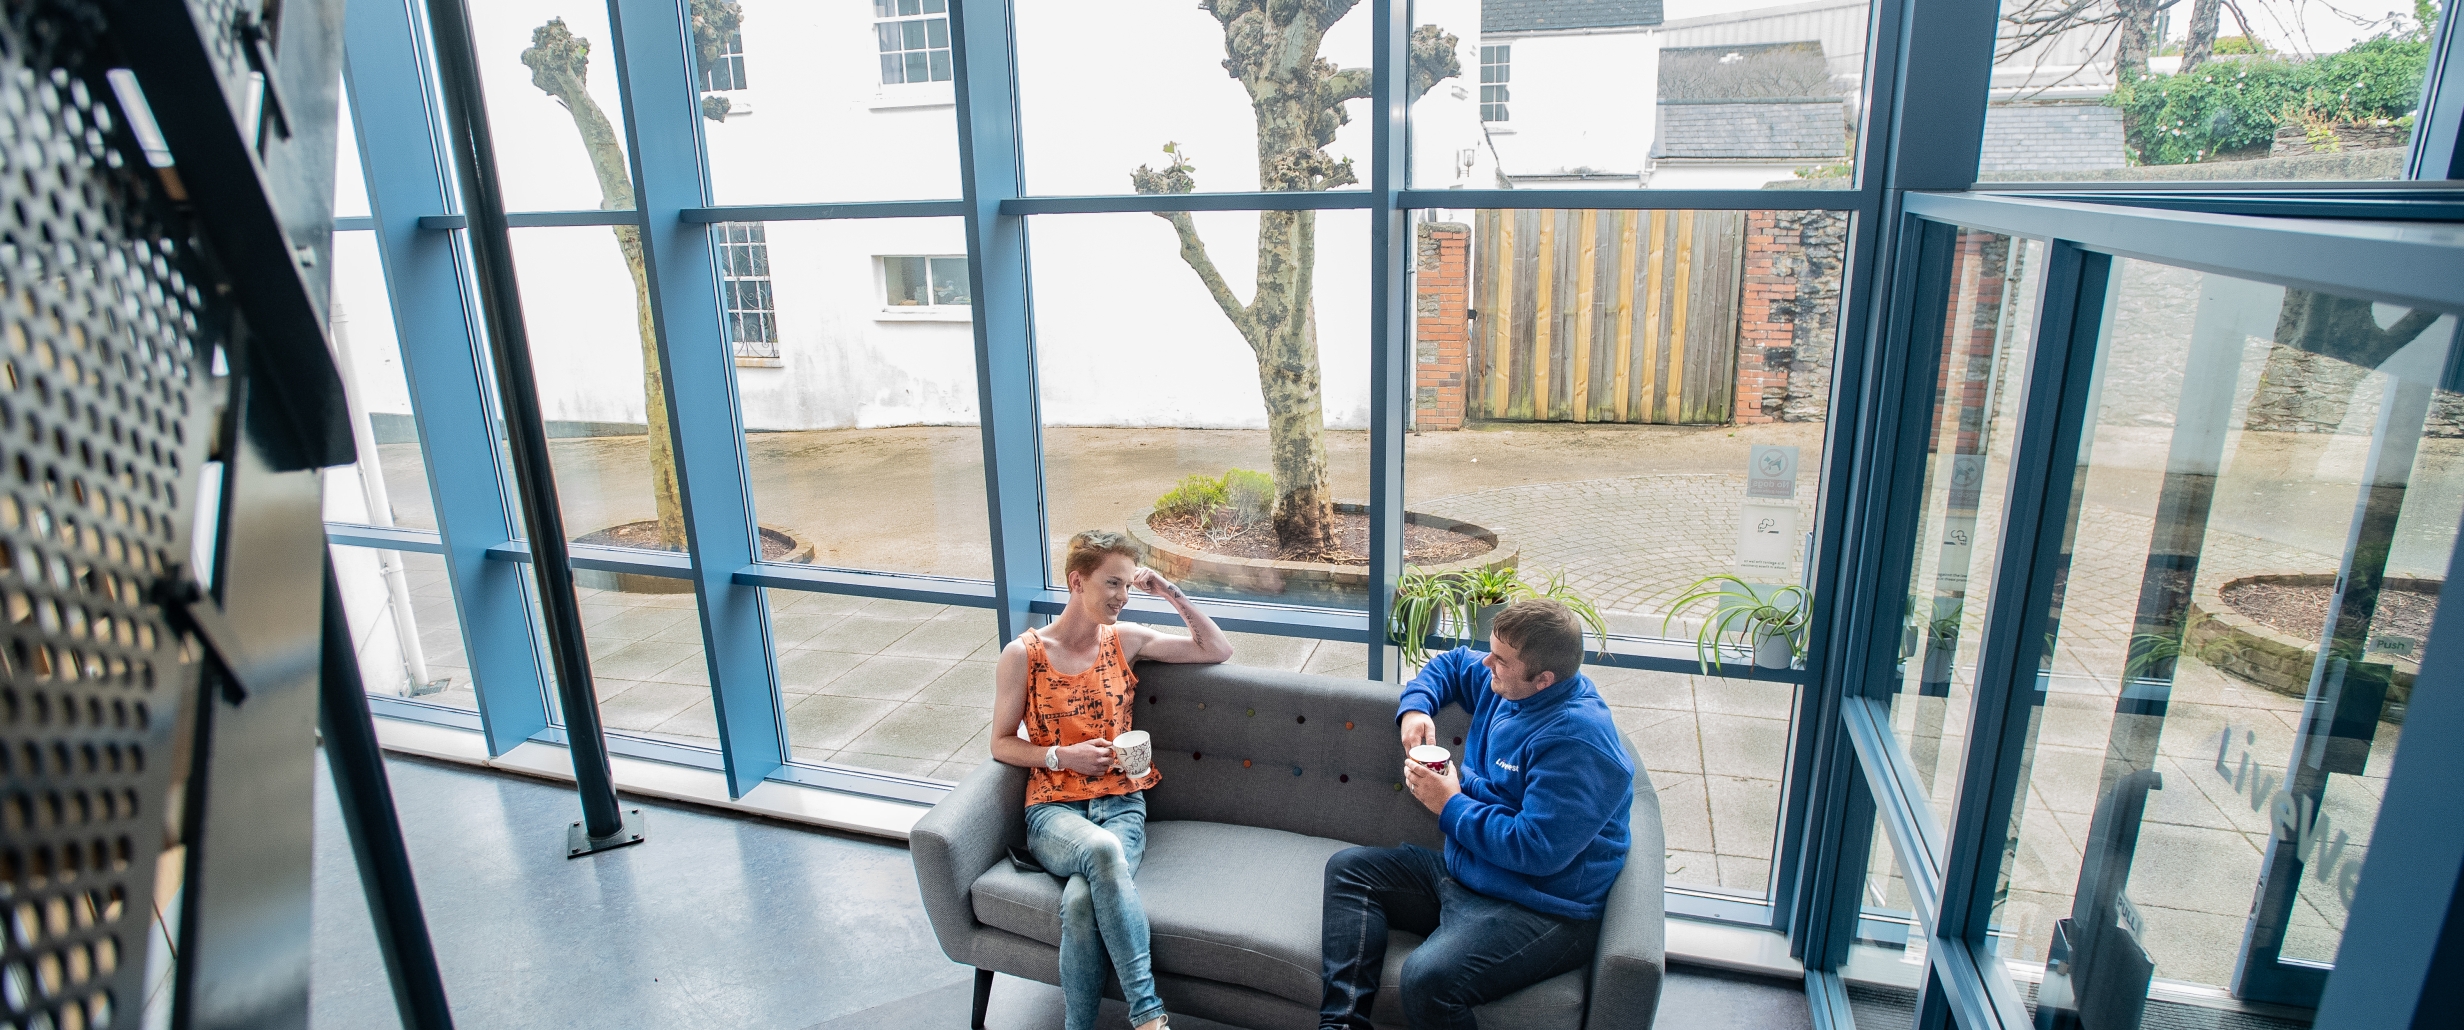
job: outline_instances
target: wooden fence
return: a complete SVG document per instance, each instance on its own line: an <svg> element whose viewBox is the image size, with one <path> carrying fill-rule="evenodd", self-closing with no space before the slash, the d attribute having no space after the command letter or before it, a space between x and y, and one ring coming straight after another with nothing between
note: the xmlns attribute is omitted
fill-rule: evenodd
<svg viewBox="0 0 2464 1030"><path fill-rule="evenodd" d="M1734 211L1481 210L1474 227L1475 354L1467 393L1472 418L1555 421L1714 424L1729 421L1734 400L1746 214Z"/></svg>

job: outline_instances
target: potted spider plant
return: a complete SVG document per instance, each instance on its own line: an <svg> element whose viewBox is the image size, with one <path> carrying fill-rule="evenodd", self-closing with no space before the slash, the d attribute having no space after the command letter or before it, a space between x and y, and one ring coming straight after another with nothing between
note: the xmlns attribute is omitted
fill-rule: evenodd
<svg viewBox="0 0 2464 1030"><path fill-rule="evenodd" d="M1489 640L1494 617L1505 605L1524 598L1543 597L1559 601L1577 614L1598 640L1602 653L1606 651L1605 619L1595 606L1565 583L1562 570L1536 587L1524 581L1516 569L1509 567L1469 569L1442 573L1425 573L1407 568L1399 580L1392 605L1391 640L1399 646L1404 663L1415 667L1428 659L1426 641L1436 635L1462 645Z"/></svg>
<svg viewBox="0 0 2464 1030"><path fill-rule="evenodd" d="M1937 598L1934 603L1934 616L1927 622L1925 649L1921 678L1924 683L1948 683L1951 678L1958 637L1964 622L1964 600Z"/></svg>
<svg viewBox="0 0 2464 1030"><path fill-rule="evenodd" d="M1750 645L1756 668L1787 669L1802 652L1801 633L1810 616L1810 601L1802 587L1791 585L1769 588L1758 587L1730 574L1719 574L1703 578L1683 589L1663 621L1664 633L1681 614L1706 602L1713 607L1701 621L1696 634L1698 662L1706 674L1721 668L1720 649L1722 638L1733 632Z"/></svg>

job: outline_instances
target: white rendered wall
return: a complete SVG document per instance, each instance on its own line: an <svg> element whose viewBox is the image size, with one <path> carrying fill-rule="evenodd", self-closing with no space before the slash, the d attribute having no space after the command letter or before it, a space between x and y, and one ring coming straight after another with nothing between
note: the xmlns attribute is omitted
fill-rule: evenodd
<svg viewBox="0 0 2464 1030"><path fill-rule="evenodd" d="M1178 255L1170 225L1148 214L1038 217L1030 226L1034 312L1045 418L1048 424L1256 428L1265 420L1251 353ZM1163 162L1162 143L1180 143L1206 192L1256 189L1255 122L1242 86L1224 72L1222 27L1195 6L1122 0L1095 3L1025 0L1019 6L1021 114L1029 190L1044 193L1129 193L1132 168ZM744 0L745 111L702 126L717 204L957 198L960 194L955 112L948 83L881 86L870 4ZM879 256L964 254L963 224L955 218L766 223L780 342L776 361L737 368L743 425L757 431L974 423L977 417L972 328L962 315L935 317L884 308ZM645 412L634 287L608 227L516 229L515 258L546 419L641 424ZM588 89L622 133L604 13L592 4L481 4L473 13L499 162L512 211L598 208L601 194L569 112L531 84L519 57L536 27L555 15L591 44ZM1367 219L1357 211L1318 215L1317 318L1328 425L1354 429L1367 425ZM336 258L336 291L355 320L351 339L368 411L409 413L381 278L368 235L345 232L338 244L368 251ZM1434 0L1473 26L1461 43L1465 77L1438 85L1415 113L1420 183L1456 185L1461 151L1477 151L1477 0ZM1201 215L1209 251L1242 301L1254 299L1255 214ZM1368 63L1368 13L1364 5L1330 30L1322 54L1348 68ZM1330 152L1370 174L1365 124L1342 127ZM1485 162L1469 172L1474 187L1494 182Z"/></svg>

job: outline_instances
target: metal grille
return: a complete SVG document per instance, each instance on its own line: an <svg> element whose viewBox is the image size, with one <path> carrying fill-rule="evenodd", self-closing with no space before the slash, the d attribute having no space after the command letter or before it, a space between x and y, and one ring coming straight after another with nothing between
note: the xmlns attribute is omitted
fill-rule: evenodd
<svg viewBox="0 0 2464 1030"><path fill-rule="evenodd" d="M157 856L162 849L175 717L196 679L196 659L153 600L153 585L186 560L194 500L190 483L202 455L212 327L186 245L155 220L155 173L114 145L125 137L84 28L100 17L14 4L0 30L0 178L9 200L0 206L0 916L0 1026L70 1030L136 1024L141 1012Z"/></svg>

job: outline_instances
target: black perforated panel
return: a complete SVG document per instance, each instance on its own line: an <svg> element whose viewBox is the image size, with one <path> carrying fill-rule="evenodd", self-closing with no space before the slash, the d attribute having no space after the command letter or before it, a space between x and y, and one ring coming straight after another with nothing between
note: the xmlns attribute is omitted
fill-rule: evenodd
<svg viewBox="0 0 2464 1030"><path fill-rule="evenodd" d="M136 1025L144 1004L144 974L176 714L196 679L195 659L150 599L153 584L187 559L193 513L189 485L201 456L212 320L187 249L154 218L158 180L112 145L120 133L104 79L78 26L98 23L66 5L11 4L0 37L0 349L0 698L0 925L0 1027L69 1029Z"/></svg>

